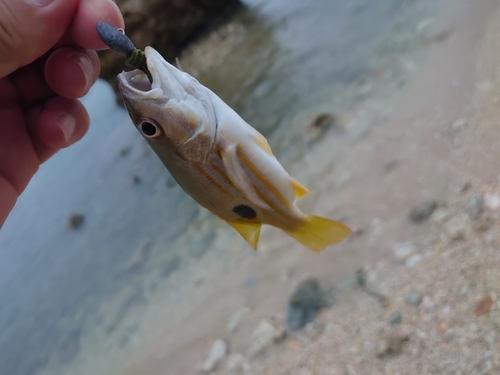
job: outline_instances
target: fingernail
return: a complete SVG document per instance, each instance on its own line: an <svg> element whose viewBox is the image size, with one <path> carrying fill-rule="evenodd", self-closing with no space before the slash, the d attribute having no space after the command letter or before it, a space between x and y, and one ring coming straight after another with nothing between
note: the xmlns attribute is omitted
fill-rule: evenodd
<svg viewBox="0 0 500 375"><path fill-rule="evenodd" d="M25 0L30 4L39 7L44 7L49 5L54 1L52 0Z"/></svg>
<svg viewBox="0 0 500 375"><path fill-rule="evenodd" d="M64 113L59 116L56 122L56 125L60 127L60 128L63 132L66 142L70 141L69 140L72 136L76 127L76 119L72 116L70 114Z"/></svg>
<svg viewBox="0 0 500 375"><path fill-rule="evenodd" d="M85 80L85 88L89 90L91 83L92 85L92 78L94 74L94 67L92 62L88 56L84 54L80 53L74 53L70 55L71 60L72 60L80 66L84 74Z"/></svg>

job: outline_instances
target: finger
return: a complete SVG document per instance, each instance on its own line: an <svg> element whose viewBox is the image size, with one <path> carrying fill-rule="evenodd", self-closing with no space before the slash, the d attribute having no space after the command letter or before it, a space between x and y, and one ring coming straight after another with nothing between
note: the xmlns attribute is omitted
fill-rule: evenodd
<svg viewBox="0 0 500 375"><path fill-rule="evenodd" d="M123 18L117 4L112 0L81 0L76 14L70 28L70 34L72 39L79 45L85 48L92 49L108 49L108 47L102 42L97 33L95 26L98 21L103 21L119 28L124 28L124 23Z"/></svg>
<svg viewBox="0 0 500 375"><path fill-rule="evenodd" d="M62 37L71 21L80 0L0 0L0 77L3 77L19 68L32 62L47 51Z"/></svg>
<svg viewBox="0 0 500 375"><path fill-rule="evenodd" d="M99 76L100 68L99 59L95 51L76 48L67 47L65 48L60 48L53 52L48 58L44 68L46 81L49 87L57 94L63 97L70 98L78 98L84 96L95 82Z"/></svg>
<svg viewBox="0 0 500 375"><path fill-rule="evenodd" d="M24 115L19 107L0 108L0 177L9 183L16 190L18 194L22 193L29 181L38 168L39 162L35 152L28 132Z"/></svg>
<svg viewBox="0 0 500 375"><path fill-rule="evenodd" d="M68 147L82 138L88 129L90 121L89 117L84 107L78 100L59 97L56 96L46 101L43 106L39 105L29 110L28 117L28 122L35 150L41 163L47 160L61 148Z"/></svg>
<svg viewBox="0 0 500 375"><path fill-rule="evenodd" d="M44 75L44 67L46 58L40 58L34 62L17 70L9 75L10 81L17 88L19 101L17 104L29 104L40 101L54 95L54 93L47 84Z"/></svg>
<svg viewBox="0 0 500 375"><path fill-rule="evenodd" d="M0 197L3 197L0 200L0 230L8 215L14 206L16 202L19 195L18 191L14 187L6 178L0 175Z"/></svg>

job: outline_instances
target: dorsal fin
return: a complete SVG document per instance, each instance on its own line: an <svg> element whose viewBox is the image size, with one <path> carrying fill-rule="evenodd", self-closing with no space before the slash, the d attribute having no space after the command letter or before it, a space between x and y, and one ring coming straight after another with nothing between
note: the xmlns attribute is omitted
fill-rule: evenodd
<svg viewBox="0 0 500 375"><path fill-rule="evenodd" d="M310 191L302 185L296 180L292 178L292 184L295 194L295 200L296 200L310 193Z"/></svg>
<svg viewBox="0 0 500 375"><path fill-rule="evenodd" d="M258 146L265 152L269 155L273 155L272 151L265 137L258 132L256 132L255 140Z"/></svg>
<svg viewBox="0 0 500 375"><path fill-rule="evenodd" d="M227 224L228 224L234 228L246 241L254 250L256 250L260 234L262 223L234 222L225 220Z"/></svg>

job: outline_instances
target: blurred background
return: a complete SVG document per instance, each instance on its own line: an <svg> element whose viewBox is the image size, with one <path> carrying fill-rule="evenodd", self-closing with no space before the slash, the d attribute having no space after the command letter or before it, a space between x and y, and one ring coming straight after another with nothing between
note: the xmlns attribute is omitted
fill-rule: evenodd
<svg viewBox="0 0 500 375"><path fill-rule="evenodd" d="M115 95L116 75L125 66L121 55L102 53L103 77L82 101L91 115L91 129L82 141L43 164L0 232L0 373L12 375L69 374L315 374L500 374L500 301L499 243L500 239L499 96L500 19L497 0L243 0L147 0L139 1L117 0L126 19L127 35L141 48L152 45L214 91L267 138L275 154L291 175L314 192L298 203L303 211L340 220L355 230L350 238L316 256L275 228L264 228L257 252L252 251L233 229L200 207L182 191L136 130Z"/></svg>

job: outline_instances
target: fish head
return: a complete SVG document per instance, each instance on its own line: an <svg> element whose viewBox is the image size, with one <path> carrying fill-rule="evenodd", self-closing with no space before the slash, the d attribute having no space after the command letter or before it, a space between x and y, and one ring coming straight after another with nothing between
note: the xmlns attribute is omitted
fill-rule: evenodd
<svg viewBox="0 0 500 375"><path fill-rule="evenodd" d="M213 104L211 98L213 94L193 77L170 64L155 50L151 47L146 47L145 51L147 66L152 78L151 83L146 74L140 70L123 72L118 75L120 93L131 118L137 128L158 155L162 158L162 153L175 148L191 160L205 161L207 153L212 149L217 129L217 121Z"/></svg>

